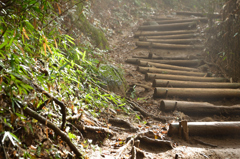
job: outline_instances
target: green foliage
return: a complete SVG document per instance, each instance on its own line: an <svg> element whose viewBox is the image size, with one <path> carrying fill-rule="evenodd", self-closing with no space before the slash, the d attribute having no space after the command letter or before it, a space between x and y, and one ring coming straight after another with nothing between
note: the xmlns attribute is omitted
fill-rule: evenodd
<svg viewBox="0 0 240 159"><path fill-rule="evenodd" d="M48 111L57 114L62 114L59 107L35 87L35 84L43 88L45 92L48 92L60 101L63 101L66 105L66 113L69 115L82 111L90 112L96 117L98 112L108 107L124 109L125 100L118 96L102 90L102 85L109 84L100 80L103 79L110 79L109 74L104 73L107 69L102 66L98 68L99 61L88 56L89 52L93 54L93 51L86 47L80 47L75 44L75 39L68 35L61 32L62 28L62 24L58 20L61 16L60 10L55 7L59 4L56 0L25 0L17 1L11 0L2 5L1 3L0 30L0 89L1 98L0 115L0 129L5 135L1 136L3 143L7 137L12 141L13 146L20 140L11 132L16 131L18 125L24 125L26 133L34 134L35 130L34 125L36 122L26 124L27 117L23 113L22 106L37 110L46 101L48 101L44 109L38 112ZM90 24L84 15L79 15L82 29L94 39L98 48L107 48L107 40L101 31ZM118 82L124 81L122 78L123 73L116 72L116 68L112 67L113 81ZM69 132L69 136L72 140L76 140L76 136ZM42 148L38 147L36 154L40 155ZM24 152L24 157L30 157L30 152ZM54 124L59 125L59 120L56 119ZM50 119L54 117L49 116Z"/></svg>

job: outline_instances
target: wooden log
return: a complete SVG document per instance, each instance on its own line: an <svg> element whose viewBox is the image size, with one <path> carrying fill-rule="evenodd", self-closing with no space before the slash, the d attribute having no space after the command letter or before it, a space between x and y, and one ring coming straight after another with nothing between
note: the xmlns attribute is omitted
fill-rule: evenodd
<svg viewBox="0 0 240 159"><path fill-rule="evenodd" d="M138 66L137 68L137 72L138 71L142 73L155 73L168 74L179 75L194 76L204 77L206 74L207 73L197 72L182 71L174 70L166 69L162 69L147 67L142 67ZM163 85L162 83L166 84L167 82L167 80L162 80L166 82L159 81L161 82L157 81L156 85L157 84L159 84ZM171 86L170 84L172 83L169 83L169 86ZM154 87L156 87L155 85Z"/></svg>
<svg viewBox="0 0 240 159"><path fill-rule="evenodd" d="M209 13L206 14L194 12L189 12L179 11L175 13L178 15L184 15L191 16L192 15L202 17L206 17L206 16L210 18L217 18L215 19L221 18L221 15L219 14L207 14Z"/></svg>
<svg viewBox="0 0 240 159"><path fill-rule="evenodd" d="M197 33L197 30L177 30L173 31L138 31L135 33L135 37L144 36L154 36L167 35L171 35L182 34L186 34Z"/></svg>
<svg viewBox="0 0 240 159"><path fill-rule="evenodd" d="M187 49L202 49L204 48L203 45L190 45L174 44L170 44L156 43L146 42L142 42L138 41L140 42L136 42L136 46L141 47L148 47L152 46L152 48L167 49L175 50L178 49L186 50Z"/></svg>
<svg viewBox="0 0 240 159"><path fill-rule="evenodd" d="M148 56L132 56L132 58L138 58L139 60L144 59L151 59L166 60L189 60L198 59L202 59L205 57L201 56L190 55L186 56L158 56L151 53L150 52Z"/></svg>
<svg viewBox="0 0 240 159"><path fill-rule="evenodd" d="M126 63L137 64L139 63L139 59L137 58L130 58L125 61Z"/></svg>
<svg viewBox="0 0 240 159"><path fill-rule="evenodd" d="M150 66L158 68L167 69L177 70L186 71L199 72L199 70L195 68L185 67L170 65L166 64L162 64L150 62L146 63L148 64L145 63L145 65L140 65L143 66Z"/></svg>
<svg viewBox="0 0 240 159"><path fill-rule="evenodd" d="M146 73L145 78L147 81L151 80L152 81L156 79L163 79L172 80L189 81L206 82L226 82L227 80L226 78L216 77L203 77L191 76L175 75L160 74L154 73Z"/></svg>
<svg viewBox="0 0 240 159"><path fill-rule="evenodd" d="M160 110L166 112L175 111L175 110L183 112L184 114L191 115L205 116L208 115L239 115L240 111L240 105L228 106L219 106L215 105L205 102L188 102L184 101L166 100L162 100L160 103Z"/></svg>
<svg viewBox="0 0 240 159"><path fill-rule="evenodd" d="M183 88L230 88L235 89L240 88L240 83L232 83L214 82L197 82L187 81L169 80L155 79L153 82L153 87L166 87ZM189 74L194 72L188 72ZM196 74L192 74L196 76L198 75ZM199 75L200 77L200 74Z"/></svg>
<svg viewBox="0 0 240 159"><path fill-rule="evenodd" d="M204 18L197 18L187 19L173 20L160 20L156 22L159 24L166 24L177 23L192 22L200 22L207 23L208 22L208 18L202 17Z"/></svg>
<svg viewBox="0 0 240 159"><path fill-rule="evenodd" d="M140 39L145 41L148 42L157 43L161 43L176 44L194 44L203 42L203 39L164 39L166 40L158 39Z"/></svg>
<svg viewBox="0 0 240 159"><path fill-rule="evenodd" d="M148 62L158 63L162 64L166 64L180 66L188 66L195 67L199 66L204 62L201 60L166 60L150 59L140 59L138 63L141 66L147 66Z"/></svg>
<svg viewBox="0 0 240 159"><path fill-rule="evenodd" d="M177 55L173 56L158 56L150 52L148 56L148 58L154 59L158 59L173 60L189 60L198 59L202 59L205 57L201 56L190 55L186 56Z"/></svg>
<svg viewBox="0 0 240 159"><path fill-rule="evenodd" d="M144 25L148 25L152 23L153 22L157 22L159 24L165 24L178 23L193 22L200 22L207 23L208 21L208 19L204 17L205 18L198 18L192 19L194 18L190 19L179 19L175 20L177 19L163 20L152 21L148 21L144 23L142 24Z"/></svg>
<svg viewBox="0 0 240 159"><path fill-rule="evenodd" d="M189 136L226 136L230 136L234 135L239 136L240 132L240 122L188 122L187 124L189 132ZM171 123L169 127L168 135L171 136L176 135L178 134L179 124L180 123Z"/></svg>
<svg viewBox="0 0 240 159"><path fill-rule="evenodd" d="M148 39L185 39L194 38L200 35L198 34L194 33L196 34L186 34L172 35L158 36L140 36L139 39L141 41L146 41Z"/></svg>
<svg viewBox="0 0 240 159"><path fill-rule="evenodd" d="M238 89L219 89L201 88L166 88L156 87L154 91L154 97L159 98L173 97L188 98L206 99L210 99L211 98L213 100L221 98L229 98L240 97L240 90Z"/></svg>
<svg viewBox="0 0 240 159"><path fill-rule="evenodd" d="M196 23L194 22L188 22L186 23L177 23L167 24L157 25L141 26L140 25L139 30L148 31L158 30L159 31L163 31L178 30L189 30L195 28L196 28Z"/></svg>
<svg viewBox="0 0 240 159"><path fill-rule="evenodd" d="M154 17L150 18L152 19L161 21L159 20L178 20L176 18L172 18L162 17Z"/></svg>

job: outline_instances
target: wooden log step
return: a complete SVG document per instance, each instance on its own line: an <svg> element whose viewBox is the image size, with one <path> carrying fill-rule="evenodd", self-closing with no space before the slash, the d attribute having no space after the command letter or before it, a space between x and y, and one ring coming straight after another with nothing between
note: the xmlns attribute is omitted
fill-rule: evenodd
<svg viewBox="0 0 240 159"><path fill-rule="evenodd" d="M205 102L188 102L184 101L166 100L162 100L160 103L160 110L166 112L175 111L175 110L183 112L184 114L191 115L196 115L200 116L211 115L215 114L216 115L239 115L240 113L240 105L228 106L218 106Z"/></svg>
<svg viewBox="0 0 240 159"><path fill-rule="evenodd" d="M152 19L161 21L159 20L178 20L176 18L172 18L164 17L154 17L150 18Z"/></svg>
<svg viewBox="0 0 240 159"><path fill-rule="evenodd" d="M168 74L179 75L194 76L205 77L203 76L207 75L207 73L197 72L181 71L176 70L164 69L155 68L147 67L142 67L138 66L137 68L137 72L138 71L142 73L155 73ZM167 81L163 82L165 80L161 81L160 80L155 83L158 85L163 85L167 83ZM167 86L171 86L173 85L169 85L172 83L168 83L170 84ZM156 87L155 85L154 87Z"/></svg>
<svg viewBox="0 0 240 159"><path fill-rule="evenodd" d="M148 31L158 30L159 31L163 31L178 30L189 30L195 28L196 28L196 23L194 22L188 22L186 23L177 23L167 24L157 25L141 26L140 25L139 30Z"/></svg>
<svg viewBox="0 0 240 159"><path fill-rule="evenodd" d="M139 63L139 59L137 58L130 58L125 61L126 63L137 64Z"/></svg>
<svg viewBox="0 0 240 159"><path fill-rule="evenodd" d="M135 37L144 36L154 36L165 35L169 35L184 34L197 33L197 30L177 30L175 31L138 31L135 33Z"/></svg>
<svg viewBox="0 0 240 159"><path fill-rule="evenodd" d="M166 64L162 64L150 62L149 62L145 65L140 65L143 66L150 66L158 68L167 69L177 70L186 71L199 72L199 70L195 68L185 67L170 65Z"/></svg>
<svg viewBox="0 0 240 159"><path fill-rule="evenodd" d="M172 35L158 36L140 36L139 39L140 41L144 41L148 39L185 39L194 38L200 35L198 34L194 33L196 34L186 34Z"/></svg>
<svg viewBox="0 0 240 159"><path fill-rule="evenodd" d="M193 19L194 18L190 19L181 19L175 20L177 19L165 20L150 21L148 21L142 24L144 25L148 25L152 23L153 22L157 22L159 24L166 24L177 23L192 22L200 22L207 23L208 21L208 19L206 18L197 18Z"/></svg>
<svg viewBox="0 0 240 159"><path fill-rule="evenodd" d="M163 79L172 80L189 81L206 82L226 82L227 80L226 78L216 77L203 77L191 76L175 75L160 74L154 73L146 73L145 78L148 81L152 81L156 79Z"/></svg>
<svg viewBox="0 0 240 159"><path fill-rule="evenodd" d="M240 122L188 122L187 125L189 133L189 136L221 136L225 137L226 136L230 136L234 135L239 136L240 132ZM179 127L179 123L171 123L169 127L168 136L178 135L180 126Z"/></svg>
<svg viewBox="0 0 240 159"><path fill-rule="evenodd" d="M183 56L179 55L181 56L173 56L175 57L169 56L158 56L152 53L148 53L150 54L147 56L132 56L132 58L138 58L139 60L144 59L151 59L166 60L188 60L199 59L203 59L203 56L197 56L193 55Z"/></svg>
<svg viewBox="0 0 240 159"><path fill-rule="evenodd" d="M235 89L240 88L240 83L232 83L214 82L199 82L187 81L169 80L155 79L152 86L155 87L166 87L183 88L230 88ZM194 72L188 72L189 74ZM192 74L195 75L196 77L196 74Z"/></svg>
<svg viewBox="0 0 240 159"><path fill-rule="evenodd" d="M142 59L138 61L138 65L143 66L147 66L148 64L148 62L158 63L162 64L166 64L178 66L188 66L195 67L199 66L204 62L201 60L166 60L150 59Z"/></svg>
<svg viewBox="0 0 240 159"><path fill-rule="evenodd" d="M166 40L158 39L138 39L141 40L148 42L157 43L161 43L176 44L187 44L185 45L190 44L202 43L203 41L203 39L164 39Z"/></svg>
<svg viewBox="0 0 240 159"><path fill-rule="evenodd" d="M217 100L220 98L231 98L240 97L240 90L238 89L220 89L202 88L166 88L156 87L154 91L154 97L157 98L177 97L182 98L187 98L202 99L206 99Z"/></svg>
<svg viewBox="0 0 240 159"><path fill-rule="evenodd" d="M192 15L202 17L206 17L206 16L210 18L217 18L215 19L221 18L221 15L219 14L206 14L194 12L189 12L179 11L175 13L178 15L184 15L191 16Z"/></svg>
<svg viewBox="0 0 240 159"><path fill-rule="evenodd" d="M138 41L140 42L136 42L136 46L141 47L148 47L152 46L152 48L165 49L169 49L174 50L179 49L183 50L184 49L202 49L205 47L202 45L190 45L174 44L168 44L158 43L146 42L142 42Z"/></svg>

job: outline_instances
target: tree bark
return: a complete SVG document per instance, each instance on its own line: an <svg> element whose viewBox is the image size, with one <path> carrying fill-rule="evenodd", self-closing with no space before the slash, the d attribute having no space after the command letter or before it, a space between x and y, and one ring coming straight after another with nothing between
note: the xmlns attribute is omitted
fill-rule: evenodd
<svg viewBox="0 0 240 159"><path fill-rule="evenodd" d="M239 135L240 133L240 122L188 122L187 124L189 131L189 136L226 136ZM176 135L178 134L179 124L180 123L171 123L169 127L168 135L171 136Z"/></svg>
<svg viewBox="0 0 240 159"><path fill-rule="evenodd" d="M230 88L235 89L240 88L240 83L232 83L214 82L197 82L187 81L170 80L155 79L153 82L153 87L166 87L183 88ZM194 72L186 72L190 74ZM197 76L197 74L192 74L195 76ZM149 70L148 72L150 72Z"/></svg>
<svg viewBox="0 0 240 159"><path fill-rule="evenodd" d="M197 30L177 30L173 31L138 31L135 33L135 37L144 36L154 36L167 35L171 35L182 34L186 34L197 33Z"/></svg>
<svg viewBox="0 0 240 159"><path fill-rule="evenodd" d="M186 23L177 23L167 24L157 25L141 26L140 25L139 30L148 31L158 30L159 31L163 31L178 30L189 30L195 28L196 28L196 23L194 22L188 22Z"/></svg>
<svg viewBox="0 0 240 159"><path fill-rule="evenodd" d="M240 105L230 106L218 106L205 102L190 102L182 101L166 100L162 100L160 103L160 110L166 112L175 111L175 110L183 112L184 114L191 115L205 116L206 115L238 115L240 112Z"/></svg>
<svg viewBox="0 0 240 159"><path fill-rule="evenodd" d="M138 71L142 73L155 73L168 74L179 75L194 76L204 77L206 74L207 73L195 72L182 71L174 70L166 69L162 69L147 67L142 67L138 66L137 68L137 72ZM161 84L160 83L163 85L168 82L166 81L162 81L164 82L160 81L159 79L160 82L157 82L157 84ZM171 86L170 84L169 86Z"/></svg>
<svg viewBox="0 0 240 159"><path fill-rule="evenodd" d="M191 76L175 75L160 74L154 73L146 73L145 78L147 81L150 80L161 79L172 80L189 81L206 82L226 82L227 80L226 78L216 77L203 77Z"/></svg>
<svg viewBox="0 0 240 159"><path fill-rule="evenodd" d="M166 88L156 87L154 91L154 97L162 98L173 97L186 98L209 99L216 100L220 98L229 98L240 97L240 90L238 89L215 89L203 88L205 89L199 88Z"/></svg>
<svg viewBox="0 0 240 159"><path fill-rule="evenodd" d="M166 44L158 43L146 42L138 41L140 42L136 42L136 46L141 47L148 47L152 46L152 48L167 49L174 50L181 49L185 50L183 49L201 49L205 48L201 45L188 45L172 44Z"/></svg>

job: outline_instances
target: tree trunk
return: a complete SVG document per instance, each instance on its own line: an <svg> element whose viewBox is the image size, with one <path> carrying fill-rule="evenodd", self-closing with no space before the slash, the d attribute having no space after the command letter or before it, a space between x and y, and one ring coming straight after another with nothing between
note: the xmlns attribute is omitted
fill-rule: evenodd
<svg viewBox="0 0 240 159"><path fill-rule="evenodd" d="M197 30L177 30L175 31L138 31L135 33L135 37L144 36L156 36L165 35L169 35L184 34L197 33Z"/></svg>
<svg viewBox="0 0 240 159"><path fill-rule="evenodd" d="M191 76L175 75L158 74L156 73L146 73L145 78L147 81L150 80L161 79L172 80L189 81L206 82L226 82L227 80L226 78L216 77L203 77Z"/></svg>
<svg viewBox="0 0 240 159"><path fill-rule="evenodd" d="M139 30L148 31L156 30L161 31L179 30L189 30L195 28L196 28L196 23L194 22L190 22L185 23L177 23L167 24L157 25L141 26L140 25Z"/></svg>
<svg viewBox="0 0 240 159"><path fill-rule="evenodd" d="M207 73L195 72L182 71L174 70L166 69L162 69L147 67L139 67L138 65L137 70L138 71L142 73L153 73L168 74L179 75L194 76L204 77L206 74ZM164 83L164 84L168 82L163 80L165 82L157 82L157 84L161 84L160 83L163 85L162 83ZM171 86L173 85L168 85Z"/></svg>
<svg viewBox="0 0 240 159"><path fill-rule="evenodd" d="M154 97L163 98L171 97L188 98L206 99L210 99L215 100L221 98L229 98L240 97L240 90L238 89L213 89L207 88L201 89L203 88L166 88L156 87L154 91Z"/></svg>
<svg viewBox="0 0 240 159"><path fill-rule="evenodd" d="M160 110L166 112L175 111L175 110L183 112L184 114L191 115L203 116L210 115L236 115L240 114L240 105L230 106L218 106L205 102L188 102L182 101L166 100L162 100L160 103Z"/></svg>
<svg viewBox="0 0 240 159"><path fill-rule="evenodd" d="M185 81L169 80L155 79L153 82L153 87L166 87L183 88L230 88L235 89L240 88L240 83L231 83L213 82L199 82ZM197 76L197 74L192 74L195 76ZM190 74L194 72L188 72ZM149 70L148 72L150 72ZM199 75L200 77L200 74Z"/></svg>
<svg viewBox="0 0 240 159"><path fill-rule="evenodd" d="M189 131L189 136L226 136L239 135L240 133L240 122L188 122L187 124ZM169 127L168 136L177 135L179 130L179 123L171 123Z"/></svg>
<svg viewBox="0 0 240 159"><path fill-rule="evenodd" d="M141 47L148 47L152 46L152 48L167 49L175 50L180 49L201 49L205 48L201 45L188 45L172 44L166 44L158 43L146 42L142 42L138 41L140 42L136 42L136 46Z"/></svg>

